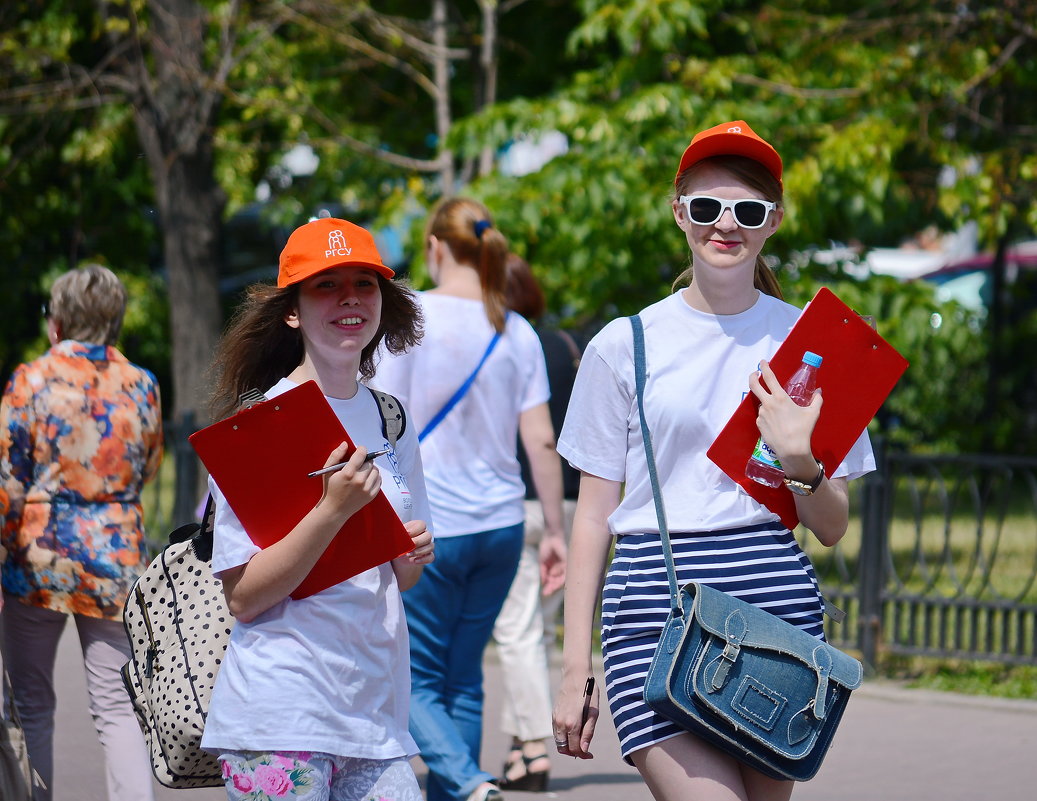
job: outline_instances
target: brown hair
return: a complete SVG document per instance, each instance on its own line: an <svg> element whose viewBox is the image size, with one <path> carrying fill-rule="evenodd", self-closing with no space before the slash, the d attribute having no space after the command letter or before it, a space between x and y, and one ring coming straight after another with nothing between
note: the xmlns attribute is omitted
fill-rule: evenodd
<svg viewBox="0 0 1037 801"><path fill-rule="evenodd" d="M297 306L298 284L283 288L264 284L251 285L220 341L210 371L214 388L210 401L213 419L222 419L237 411L242 394L252 389L264 391L292 372L303 360L305 353L301 331L287 325L284 318ZM401 283L377 274L382 297L382 308L379 328L374 338L361 352L360 378L368 381L375 373L374 354L382 340L390 353L400 353L417 344L423 333L420 307L413 293Z"/></svg>
<svg viewBox="0 0 1037 801"><path fill-rule="evenodd" d="M538 319L544 312L546 306L544 295L529 265L524 259L513 253L509 253L505 261L506 283L505 291L508 307L530 321Z"/></svg>
<svg viewBox="0 0 1037 801"><path fill-rule="evenodd" d="M476 201L464 198L450 198L441 202L431 215L426 232L426 240L430 235L447 243L454 258L460 263L474 267L479 275L485 310L490 323L496 331L503 333L507 308L505 296L505 261L508 251L508 244L502 233L495 228L488 209Z"/></svg>
<svg viewBox="0 0 1037 801"><path fill-rule="evenodd" d="M753 159L741 156L715 156L698 161L678 176L674 198L687 194L687 188L695 176L707 165L721 169L760 193L764 199L774 202L780 209L783 197L782 185L763 164ZM783 300L782 291L775 275L761 254L757 256L754 273L754 287L767 294ZM679 287L689 285L693 277L693 266L690 266L677 277L672 286L675 292Z"/></svg>
<svg viewBox="0 0 1037 801"><path fill-rule="evenodd" d="M99 264L88 264L67 272L58 278L53 285L50 294L50 315L57 325L63 338L105 345L115 345L120 333L127 303L127 291L118 277L109 269Z"/></svg>

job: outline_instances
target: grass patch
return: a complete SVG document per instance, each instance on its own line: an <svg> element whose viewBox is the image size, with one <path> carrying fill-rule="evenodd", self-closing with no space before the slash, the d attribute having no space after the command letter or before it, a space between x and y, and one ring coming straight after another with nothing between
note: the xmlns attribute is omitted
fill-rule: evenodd
<svg viewBox="0 0 1037 801"><path fill-rule="evenodd" d="M1007 665L986 662L963 660L938 660L915 657L888 657L881 671L882 676L904 681L907 687L982 696L988 696L1015 699L1037 699L1037 666Z"/></svg>

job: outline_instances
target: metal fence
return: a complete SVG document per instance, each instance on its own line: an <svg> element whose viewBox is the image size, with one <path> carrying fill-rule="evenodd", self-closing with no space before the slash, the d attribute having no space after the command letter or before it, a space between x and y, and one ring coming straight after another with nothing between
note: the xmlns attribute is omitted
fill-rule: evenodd
<svg viewBox="0 0 1037 801"><path fill-rule="evenodd" d="M976 659L1005 663L1037 665L1037 459L981 455L914 455L888 452L876 441L877 471L852 484L851 530L835 548L823 548L803 529L801 540L817 570L826 598L848 613L844 622L827 626L829 639L839 646L857 651L871 669L887 654ZM146 490L145 502L150 541L157 549L170 529L193 520L203 487L199 482L200 466L186 438L195 428L189 419L178 426L167 425L167 459L160 478Z"/></svg>
<svg viewBox="0 0 1037 801"><path fill-rule="evenodd" d="M859 650L867 666L876 667L884 654L976 659L1011 664L1037 665L1037 459L981 455L941 456L886 453L877 448L878 470L861 481L853 499L855 510L847 538L834 549L823 550L803 539L819 574L825 594L848 613L846 621L829 627L829 637L841 646Z"/></svg>

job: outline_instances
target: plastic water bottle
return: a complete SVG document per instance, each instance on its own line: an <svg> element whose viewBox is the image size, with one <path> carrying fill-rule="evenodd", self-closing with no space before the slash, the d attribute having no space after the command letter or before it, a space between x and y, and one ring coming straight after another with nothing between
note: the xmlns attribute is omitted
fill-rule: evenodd
<svg viewBox="0 0 1037 801"><path fill-rule="evenodd" d="M759 483L772 487L782 486L784 478L784 471L777 456L760 437L747 463L746 476ZM822 357L808 350L803 355L801 365L783 387L794 402L801 406L809 405L817 384L817 371L822 362Z"/></svg>

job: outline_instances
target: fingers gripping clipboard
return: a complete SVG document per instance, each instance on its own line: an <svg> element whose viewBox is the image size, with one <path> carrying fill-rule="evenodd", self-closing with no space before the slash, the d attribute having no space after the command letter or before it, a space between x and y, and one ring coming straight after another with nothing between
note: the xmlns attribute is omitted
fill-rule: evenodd
<svg viewBox="0 0 1037 801"><path fill-rule="evenodd" d="M807 349L824 357L817 379L823 396L822 412L812 435L812 453L825 464L825 473L831 476L869 423L908 366L908 362L863 319L827 288L821 288L808 305L769 363L778 379L784 385L798 366ZM752 393L748 393L708 450L707 456L750 495L780 517L784 525L792 530L799 522L793 495L785 486L771 488L749 479L744 470L760 433L756 423L759 402Z"/></svg>
<svg viewBox="0 0 1037 801"><path fill-rule="evenodd" d="M260 402L190 436L189 440L254 543L263 549L284 538L322 497L324 479L306 474L325 464L331 451L346 441L350 456L356 448L315 382L308 381L267 401ZM291 594L292 599L302 599L412 550L413 542L385 494L381 493L348 519L302 583Z"/></svg>

